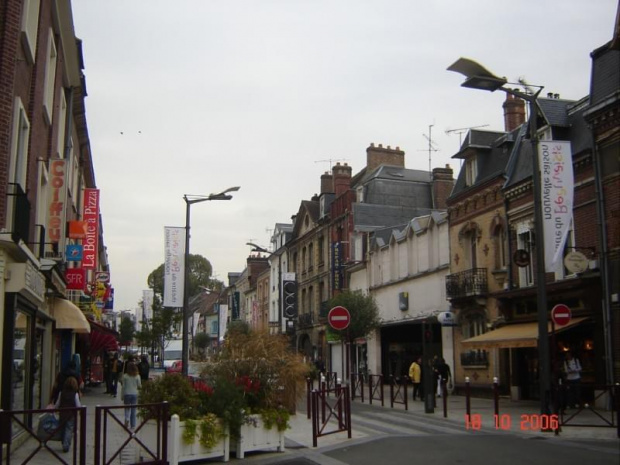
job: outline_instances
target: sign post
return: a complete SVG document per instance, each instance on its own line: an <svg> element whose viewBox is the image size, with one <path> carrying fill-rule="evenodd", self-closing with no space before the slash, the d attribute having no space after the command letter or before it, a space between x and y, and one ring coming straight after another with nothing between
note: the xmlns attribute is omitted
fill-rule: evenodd
<svg viewBox="0 0 620 465"><path fill-rule="evenodd" d="M327 319L330 326L335 330L342 331L348 328L351 320L350 312L345 307L339 306L335 306L329 311ZM345 373L344 378L348 387L349 383L349 370L350 344L348 331L347 330L346 340L343 346L345 353L346 365L344 369Z"/></svg>

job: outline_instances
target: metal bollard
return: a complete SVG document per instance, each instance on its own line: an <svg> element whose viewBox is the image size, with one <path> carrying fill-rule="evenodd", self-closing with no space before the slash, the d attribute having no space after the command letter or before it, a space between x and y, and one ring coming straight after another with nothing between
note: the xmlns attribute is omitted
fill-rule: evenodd
<svg viewBox="0 0 620 465"><path fill-rule="evenodd" d="M441 379L441 389L442 393L443 409L443 414L444 418L447 418L447 394L448 396L447 387L447 380Z"/></svg>
<svg viewBox="0 0 620 465"><path fill-rule="evenodd" d="M466 406L466 414L469 418L471 415L471 411L470 390L470 378L466 376L465 381L465 386Z"/></svg>
<svg viewBox="0 0 620 465"><path fill-rule="evenodd" d="M499 415L499 388L498 377L494 377L493 380L494 405L494 409L495 417L496 419Z"/></svg>

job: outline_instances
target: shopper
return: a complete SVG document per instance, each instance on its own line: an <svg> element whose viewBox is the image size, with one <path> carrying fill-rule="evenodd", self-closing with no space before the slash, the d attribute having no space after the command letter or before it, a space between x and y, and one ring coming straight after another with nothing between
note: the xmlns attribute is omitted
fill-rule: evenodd
<svg viewBox="0 0 620 465"><path fill-rule="evenodd" d="M582 368L579 359L575 358L570 350L566 352L564 364L564 371L566 375L567 391L567 404L569 408L579 408L581 402L580 398L581 392L581 374Z"/></svg>
<svg viewBox="0 0 620 465"><path fill-rule="evenodd" d="M415 401L417 396L419 396L420 400L423 400L423 396L420 388L421 386L421 371L422 358L418 357L410 366L409 371L409 377L413 385L413 401Z"/></svg>
<svg viewBox="0 0 620 465"><path fill-rule="evenodd" d="M131 429L135 429L136 423L136 407L139 391L141 387L141 380L138 368L136 364L132 362L128 362L126 371L121 378L121 396L125 405L130 405L133 407L125 407L125 427L130 427Z"/></svg>
<svg viewBox="0 0 620 465"><path fill-rule="evenodd" d="M146 355L142 355L138 367L142 383L144 383L148 381L149 377L150 366Z"/></svg>
<svg viewBox="0 0 620 465"><path fill-rule="evenodd" d="M81 407L77 377L71 376L64 381L63 387L58 396L55 403L55 407L61 409ZM60 423L62 426L62 444L63 452L68 452L70 448L75 426L75 420L77 417L77 410L60 410Z"/></svg>

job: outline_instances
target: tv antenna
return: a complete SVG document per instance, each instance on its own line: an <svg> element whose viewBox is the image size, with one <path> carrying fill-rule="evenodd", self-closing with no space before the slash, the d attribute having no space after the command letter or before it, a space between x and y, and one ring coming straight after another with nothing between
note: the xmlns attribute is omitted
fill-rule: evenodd
<svg viewBox="0 0 620 465"><path fill-rule="evenodd" d="M428 141L428 148L420 151L428 151L429 163L429 174L432 181L432 166L431 164L432 152L436 152L440 150L439 149L435 144L432 139L432 127L435 125L429 125L429 128L428 135L424 134L422 134L424 138Z"/></svg>
<svg viewBox="0 0 620 465"><path fill-rule="evenodd" d="M330 159L318 160L313 163L329 163L329 169L331 172L333 162L343 161L347 161L349 159L343 158L328 158Z"/></svg>
<svg viewBox="0 0 620 465"><path fill-rule="evenodd" d="M447 129L445 132L446 135L451 135L449 134L455 133L459 135L459 148L461 147L462 143L462 134L463 134L472 129L475 129L490 126L487 124L483 124L485 125L480 125L469 127L458 128L452 129Z"/></svg>

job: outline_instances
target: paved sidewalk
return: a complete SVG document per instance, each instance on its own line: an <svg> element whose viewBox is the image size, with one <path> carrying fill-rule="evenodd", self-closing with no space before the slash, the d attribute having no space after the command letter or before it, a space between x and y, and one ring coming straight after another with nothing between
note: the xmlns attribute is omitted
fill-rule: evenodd
<svg viewBox="0 0 620 465"><path fill-rule="evenodd" d="M447 417L444 418L442 398L437 399L437 407L433 413L425 413L423 402L409 402L408 413L418 418L431 417L435 420L445 421L463 428L489 432L501 429L517 434L530 435L544 435L558 440L571 439L591 439L609 441L617 441L617 427L573 426L564 426L558 436L552 432L546 433L534 428L540 420L539 411L539 403L526 401L512 402L507 399L500 399L499 406L498 428L496 430L494 414L494 403L492 399L471 398L471 413L469 424L466 419L466 402L463 396L449 396L447 400ZM275 457L292 457L301 449L313 449L312 422L308 419L304 397L299 404L297 414L291 417L291 427L286 433L286 451L282 453L273 452L255 453L243 460L247 462L260 461ZM104 393L104 386L87 388L82 401L87 408L87 442L86 463L90 465L94 463L94 450L95 406L122 406L121 397L113 397ZM358 397L353 403L352 439L349 439L346 431L318 438L317 453L324 449L331 449L371 437L365 430L355 428L355 407L361 403ZM115 450L128 439L128 434L121 426L109 421L108 430L106 439L110 450ZM581 411L573 410L567 414L579 413L571 422L575 423L595 425L604 423L591 410L585 409ZM35 439L31 439L19 449L13 451L12 463L20 463L37 445ZM135 463L135 453L133 447L127 447L113 463L120 464ZM42 464L60 463L46 452L38 454L30 463L36 465ZM53 442L49 445L60 454L67 462L71 463L71 454L62 454L60 442ZM391 411L389 399L385 399L385 406L381 406L380 401L374 401L371 408ZM393 409L405 412L404 404L395 404ZM115 414L122 420L124 410L118 409ZM602 412L607 418L611 418L611 412ZM231 462L238 461L232 453ZM370 405L367 398L364 406Z"/></svg>

